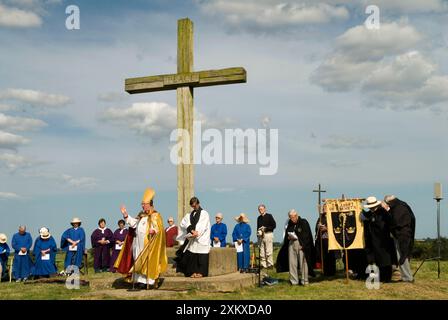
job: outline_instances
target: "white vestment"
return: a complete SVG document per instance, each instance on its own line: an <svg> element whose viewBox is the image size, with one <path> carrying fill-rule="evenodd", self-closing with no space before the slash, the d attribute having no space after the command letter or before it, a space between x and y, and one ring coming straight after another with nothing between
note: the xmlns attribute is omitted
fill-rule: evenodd
<svg viewBox="0 0 448 320"><path fill-rule="evenodd" d="M129 226L136 229L136 236L133 241L132 247L132 251L134 262L143 250L145 245L145 238L147 237L148 223L151 223L148 220L149 216L144 216L139 219L133 218L129 215L126 220ZM147 279L145 275L135 273L133 278L134 282L136 282L153 285L155 281L154 279ZM155 229L155 226L150 226L150 229Z"/></svg>
<svg viewBox="0 0 448 320"><path fill-rule="evenodd" d="M201 210L200 217L195 229L198 233L198 237L194 238L189 238L189 242L186 249L187 250L193 253L208 254L210 250L210 233L211 231L209 215L207 211ZM177 239L180 243L184 242L188 234L187 229L190 225L190 213L185 215L180 224Z"/></svg>

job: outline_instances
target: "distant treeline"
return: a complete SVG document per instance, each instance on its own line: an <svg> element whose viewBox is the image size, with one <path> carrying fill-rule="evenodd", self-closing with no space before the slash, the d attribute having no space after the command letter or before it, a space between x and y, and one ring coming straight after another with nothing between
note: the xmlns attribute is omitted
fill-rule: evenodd
<svg viewBox="0 0 448 320"><path fill-rule="evenodd" d="M426 238L426 239L415 240L413 249L412 254L412 259L422 260L426 258L434 258L438 256L438 248L437 239ZM448 260L448 238L441 237L441 260ZM275 242L274 245L275 248L280 248L282 244L278 242Z"/></svg>
<svg viewBox="0 0 448 320"><path fill-rule="evenodd" d="M434 258L438 256L438 246L437 239L432 239L429 238L421 240L415 240L413 249L412 256L415 259L421 260L427 258ZM441 260L448 260L448 238L443 238L442 236L441 241Z"/></svg>

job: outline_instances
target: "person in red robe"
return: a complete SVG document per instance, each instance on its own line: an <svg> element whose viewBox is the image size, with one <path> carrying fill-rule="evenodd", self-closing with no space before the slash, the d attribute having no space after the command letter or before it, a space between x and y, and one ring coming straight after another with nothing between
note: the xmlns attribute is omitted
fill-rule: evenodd
<svg viewBox="0 0 448 320"><path fill-rule="evenodd" d="M169 225L165 230L166 236L166 246L168 247L172 247L176 244L177 244L176 238L178 234L178 227L174 224L174 220L173 217L169 217L167 221Z"/></svg>

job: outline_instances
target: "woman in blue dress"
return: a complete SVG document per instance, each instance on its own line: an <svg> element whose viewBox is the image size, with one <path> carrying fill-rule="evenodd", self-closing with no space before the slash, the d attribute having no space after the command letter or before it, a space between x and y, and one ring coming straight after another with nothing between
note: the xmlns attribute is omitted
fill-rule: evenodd
<svg viewBox="0 0 448 320"><path fill-rule="evenodd" d="M238 268L240 272L244 272L248 271L250 262L250 243L251 229L248 223L249 221L245 214L243 212L237 217L235 219L238 223L234 228L232 235L233 240L235 244L235 246L240 248L240 250L237 250L237 260ZM241 249L241 245L242 247L242 252Z"/></svg>
<svg viewBox="0 0 448 320"><path fill-rule="evenodd" d="M64 263L64 272L70 274L74 271L76 266L80 270L83 264L82 262L85 249L85 234L84 229L80 227L81 225L81 221L78 217L74 217L71 222L72 228L67 229L63 234L61 238L61 249L66 250L66 255Z"/></svg>
<svg viewBox="0 0 448 320"><path fill-rule="evenodd" d="M40 236L35 240L34 248L33 250L35 257L35 264L33 274L35 278L43 277L47 278L57 273L55 261L57 250L57 246L55 241L46 227L42 227L39 231Z"/></svg>

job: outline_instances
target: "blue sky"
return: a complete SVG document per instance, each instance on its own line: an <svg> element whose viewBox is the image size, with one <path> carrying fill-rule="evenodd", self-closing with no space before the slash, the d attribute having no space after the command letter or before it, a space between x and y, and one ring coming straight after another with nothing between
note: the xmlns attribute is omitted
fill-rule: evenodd
<svg viewBox="0 0 448 320"><path fill-rule="evenodd" d="M176 170L169 160L169 135L175 124L175 93L171 91L131 96L124 92L124 78L176 72L176 20L189 16L194 22L195 70L243 66L248 72L247 84L201 88L195 90L195 110L209 128L263 128L263 123L279 130L279 170L275 176L260 176L256 165L196 165L196 192L206 209L213 215L219 211L224 212L224 221L233 226L233 216L246 212L254 229L258 203L264 203L282 225L289 209L294 208L314 225L316 218L316 195L311 192L319 182L328 190L327 197L351 196L362 197L395 194L413 207L417 217L417 238L436 236L435 204L432 195L433 182L439 181L447 185L448 34L446 28L448 5L446 0L375 1L380 10L381 29L374 31L364 28L366 1L329 0L325 1L291 0L119 1L0 0L0 229L10 237L20 224L26 224L34 237L40 227L47 226L58 239L72 217L80 216L89 235L100 217L104 217L112 228L120 217L119 206L124 202L135 213L144 190L148 185L156 189L156 205L165 218L176 213ZM80 7L82 29L70 31L65 28L65 8L73 3ZM447 205L442 201L442 235L448 236ZM280 227L275 238L280 241Z"/></svg>

